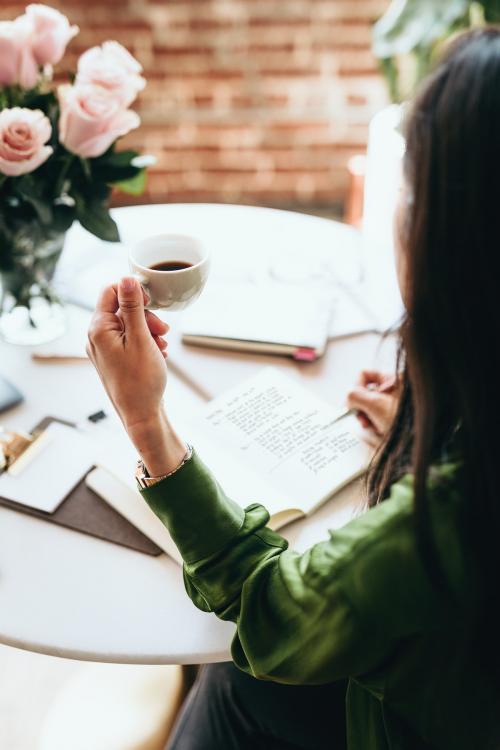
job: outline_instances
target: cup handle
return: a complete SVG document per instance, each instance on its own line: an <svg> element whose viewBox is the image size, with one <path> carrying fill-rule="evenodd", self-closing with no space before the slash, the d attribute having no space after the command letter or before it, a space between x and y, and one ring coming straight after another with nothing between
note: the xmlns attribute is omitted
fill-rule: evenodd
<svg viewBox="0 0 500 750"><path fill-rule="evenodd" d="M145 309L151 310L155 310L160 309L151 303L151 296L149 290L149 283L147 278L138 272L133 272L132 276L139 281L148 299L148 300L145 304Z"/></svg>

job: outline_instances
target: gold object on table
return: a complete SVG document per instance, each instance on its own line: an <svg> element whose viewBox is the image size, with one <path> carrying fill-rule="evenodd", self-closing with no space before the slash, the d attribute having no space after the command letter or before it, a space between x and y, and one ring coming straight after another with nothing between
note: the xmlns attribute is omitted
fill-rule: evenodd
<svg viewBox="0 0 500 750"><path fill-rule="evenodd" d="M0 472L8 470L15 462L18 459L24 454L28 447L32 445L36 438L26 433L22 433L6 430L0 426Z"/></svg>

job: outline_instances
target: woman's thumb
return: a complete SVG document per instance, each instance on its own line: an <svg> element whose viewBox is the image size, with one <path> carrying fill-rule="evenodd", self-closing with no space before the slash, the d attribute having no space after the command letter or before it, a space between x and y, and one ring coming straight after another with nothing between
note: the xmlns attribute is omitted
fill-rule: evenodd
<svg viewBox="0 0 500 750"><path fill-rule="evenodd" d="M125 328L125 332L129 331L134 334L144 333L149 334L144 312L144 302L142 289L138 281L132 277L125 277L120 282L118 286L118 299L120 312Z"/></svg>

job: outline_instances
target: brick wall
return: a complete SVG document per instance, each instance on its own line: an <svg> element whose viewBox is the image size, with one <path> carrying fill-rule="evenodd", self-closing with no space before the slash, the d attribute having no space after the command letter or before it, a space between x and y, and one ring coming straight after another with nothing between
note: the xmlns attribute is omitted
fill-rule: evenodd
<svg viewBox="0 0 500 750"><path fill-rule="evenodd" d="M125 139L128 144L144 152L155 154L158 160L151 172L144 201L223 201L299 207L330 206L344 202L348 185L347 161L351 155L365 151L369 118L388 98L370 49L371 25L387 6L388 0L63 0L53 0L51 4L63 10L82 29L70 46L64 61L69 68L87 47L110 38L120 41L142 62L149 83L137 103L143 126ZM0 17L13 17L21 12L25 4L1 0Z"/></svg>

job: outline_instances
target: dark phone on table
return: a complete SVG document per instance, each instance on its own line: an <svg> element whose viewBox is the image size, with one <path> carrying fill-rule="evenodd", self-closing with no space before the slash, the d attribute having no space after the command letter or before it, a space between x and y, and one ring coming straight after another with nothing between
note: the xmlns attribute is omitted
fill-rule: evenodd
<svg viewBox="0 0 500 750"><path fill-rule="evenodd" d="M23 401L23 397L20 391L8 381L1 376L0 377L0 413L5 411L22 402Z"/></svg>

